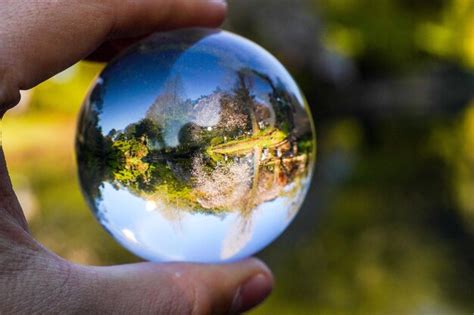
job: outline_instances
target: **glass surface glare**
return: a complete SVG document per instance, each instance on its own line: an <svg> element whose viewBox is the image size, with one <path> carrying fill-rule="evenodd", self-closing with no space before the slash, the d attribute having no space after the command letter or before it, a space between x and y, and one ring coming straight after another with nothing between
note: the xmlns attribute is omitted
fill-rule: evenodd
<svg viewBox="0 0 474 315"><path fill-rule="evenodd" d="M288 225L300 207L309 186L316 152L313 123L304 97L291 77L281 64L265 50L250 41L225 31L202 29L188 29L153 35L130 49L108 65L97 79L83 106L79 122L76 144L80 180L84 194L100 223L125 247L142 258L153 261L219 262L236 260L252 255L273 241Z"/></svg>

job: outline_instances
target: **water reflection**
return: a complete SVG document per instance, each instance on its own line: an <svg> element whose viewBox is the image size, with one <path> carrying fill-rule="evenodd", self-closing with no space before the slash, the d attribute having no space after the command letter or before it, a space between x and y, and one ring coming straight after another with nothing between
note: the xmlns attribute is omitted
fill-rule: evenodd
<svg viewBox="0 0 474 315"><path fill-rule="evenodd" d="M251 42L226 32L193 29L155 35L109 65L99 77L83 109L78 129L77 150L81 183L86 196L100 221L119 242L136 254L150 260L227 261L251 255L269 243L283 231L299 208L307 190L312 169L315 149L313 128L308 108L297 86L283 67L268 53Z"/></svg>

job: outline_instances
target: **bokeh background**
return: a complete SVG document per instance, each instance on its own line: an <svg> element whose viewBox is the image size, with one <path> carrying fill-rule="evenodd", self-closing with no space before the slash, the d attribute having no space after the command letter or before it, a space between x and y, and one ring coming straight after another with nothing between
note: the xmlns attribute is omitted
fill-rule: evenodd
<svg viewBox="0 0 474 315"><path fill-rule="evenodd" d="M318 164L312 187L303 208L286 233L259 255L273 268L277 279L276 288L271 298L253 313L258 314L472 314L474 310L474 2L470 0L439 0L423 1L401 0L253 0L249 1L231 1L229 18L224 28L253 39L277 56L295 77L309 100L318 131ZM30 91L23 92L22 102L3 119L3 145L14 184L34 235L49 248L64 257L78 263L103 265L133 262L138 260L119 246L96 222L81 196L74 157L74 137L77 114L91 81L104 65L81 62Z"/></svg>

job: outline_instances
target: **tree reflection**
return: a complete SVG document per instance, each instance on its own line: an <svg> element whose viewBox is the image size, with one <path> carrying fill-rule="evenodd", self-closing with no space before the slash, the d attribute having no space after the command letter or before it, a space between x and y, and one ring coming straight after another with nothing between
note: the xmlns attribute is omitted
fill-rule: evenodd
<svg viewBox="0 0 474 315"><path fill-rule="evenodd" d="M145 117L137 122L131 123L122 130L113 129L104 136L100 124L100 118L106 86L98 85L91 96L91 100L82 115L82 128L79 132L78 142L79 160L83 187L89 187L87 192L94 200L101 200L100 187L103 182L108 182L118 189L123 188L144 199L161 205L160 209L173 208L189 212L202 212L212 214L237 212L244 218L251 218L251 211L263 203L282 196L292 197L300 190L302 181L309 173L309 164L313 156L313 143L311 126L308 121L300 121L300 129L295 128L295 119L306 114L301 104L296 104L296 99L281 82L274 84L270 78L250 69L243 69L237 72L234 89L227 91L218 88L211 94L192 100L187 97L182 80L178 75L172 77L166 82L163 90L146 112ZM268 95L269 104L256 99L252 92L255 77L263 78L271 91ZM245 221L241 230L245 230Z"/></svg>

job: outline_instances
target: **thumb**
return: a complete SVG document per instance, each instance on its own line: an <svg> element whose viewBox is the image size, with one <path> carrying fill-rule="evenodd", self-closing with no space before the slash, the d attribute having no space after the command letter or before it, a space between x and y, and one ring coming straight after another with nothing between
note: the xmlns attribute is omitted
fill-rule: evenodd
<svg viewBox="0 0 474 315"><path fill-rule="evenodd" d="M122 313L194 314L236 314L246 311L260 303L270 294L273 284L273 277L270 270L259 260L252 258L238 263L215 265L191 264L178 263L170 264L160 264L144 263L129 265L106 267L88 267L98 281L97 296L95 297L98 303L92 307L96 310L112 311Z"/></svg>

